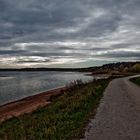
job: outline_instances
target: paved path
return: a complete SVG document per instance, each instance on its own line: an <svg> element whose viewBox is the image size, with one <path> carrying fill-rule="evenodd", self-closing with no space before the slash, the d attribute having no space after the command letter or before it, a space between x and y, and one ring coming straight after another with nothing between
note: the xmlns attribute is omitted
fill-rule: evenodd
<svg viewBox="0 0 140 140"><path fill-rule="evenodd" d="M98 109L95 117L89 124L86 130L85 137L83 140L140 140L140 87L132 83L128 80L130 77L128 78L121 78L113 80L109 85L106 90L104 94L104 96Z"/></svg>

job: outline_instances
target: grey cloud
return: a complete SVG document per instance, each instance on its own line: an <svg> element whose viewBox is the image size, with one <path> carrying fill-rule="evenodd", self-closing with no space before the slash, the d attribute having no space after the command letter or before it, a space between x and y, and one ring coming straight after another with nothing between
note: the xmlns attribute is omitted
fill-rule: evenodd
<svg viewBox="0 0 140 140"><path fill-rule="evenodd" d="M140 50L139 52L135 52L131 51L133 52L128 51L130 52L126 51L120 51L116 52L110 52L104 53L100 55L94 55L92 56L99 58L97 57L101 58L99 57L104 58L111 58L109 59L113 58L117 60L118 58L122 59L126 59L130 61L131 61L131 58L135 58L136 60L140 59Z"/></svg>
<svg viewBox="0 0 140 140"><path fill-rule="evenodd" d="M115 53L110 53L105 56L108 57L112 58L113 57L118 58L122 57L123 58L129 58L129 59L134 57L139 58L140 58L140 52L128 52L123 51Z"/></svg>
<svg viewBox="0 0 140 140"><path fill-rule="evenodd" d="M0 50L0 55L10 55L8 56L13 55L18 55L19 54L20 55L24 53L26 53L26 51L21 50L23 51L19 50L2 50L1 52Z"/></svg>
<svg viewBox="0 0 140 140"><path fill-rule="evenodd" d="M16 61L16 63L20 64L23 63L45 63L52 62L52 60L23 60L25 59Z"/></svg>
<svg viewBox="0 0 140 140"><path fill-rule="evenodd" d="M20 56L29 56L27 57L36 56L43 58L40 62L46 57L50 58L48 62L55 57L65 59L72 58L77 60L77 61L82 59L87 60L91 58L93 62L100 59L105 58L109 58L113 60L119 61L123 58L128 60L136 58L139 59L140 32L140 22L139 18L140 10L140 0L85 0L71 0L73 1L67 0L23 0L1 0L0 3L0 55L4 57L14 58ZM80 44L72 45L72 42L83 42L84 44ZM46 43L46 45L35 44L31 45L30 42L37 43ZM25 47L20 45L14 46L19 43L20 44L26 43ZM34 60L30 60L29 63L34 63ZM21 63L27 63L24 59ZM134 50L132 53L129 52L131 49ZM57 42L62 42L58 44ZM91 65L91 59L90 62Z"/></svg>

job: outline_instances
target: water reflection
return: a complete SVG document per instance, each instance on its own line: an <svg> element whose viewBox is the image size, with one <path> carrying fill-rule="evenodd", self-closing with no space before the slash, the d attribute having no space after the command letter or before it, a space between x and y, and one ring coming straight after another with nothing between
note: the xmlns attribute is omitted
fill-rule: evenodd
<svg viewBox="0 0 140 140"><path fill-rule="evenodd" d="M0 105L25 97L37 94L38 93L49 90L49 89L65 85L70 82L74 80L81 79L85 81L90 80L93 78L90 76L85 76L85 75L81 73L69 72L0 72Z"/></svg>

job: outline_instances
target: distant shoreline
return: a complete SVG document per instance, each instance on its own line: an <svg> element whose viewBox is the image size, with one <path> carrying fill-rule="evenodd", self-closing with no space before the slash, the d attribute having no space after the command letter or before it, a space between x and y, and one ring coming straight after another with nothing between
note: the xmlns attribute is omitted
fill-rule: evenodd
<svg viewBox="0 0 140 140"><path fill-rule="evenodd" d="M3 71L1 72L6 71L4 72L9 71L20 71L18 72L23 71L30 71L28 72L33 71L50 71L65 72L84 72L91 71L91 69L89 68L27 68L15 69L14 68L12 69L13 68L9 69L2 68L4 69L0 69L0 72Z"/></svg>

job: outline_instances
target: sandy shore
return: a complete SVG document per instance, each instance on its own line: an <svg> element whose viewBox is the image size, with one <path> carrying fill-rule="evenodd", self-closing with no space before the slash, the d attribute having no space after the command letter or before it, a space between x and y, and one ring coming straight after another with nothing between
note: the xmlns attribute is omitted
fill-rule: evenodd
<svg viewBox="0 0 140 140"><path fill-rule="evenodd" d="M21 99L17 101L16 101L3 105L0 106L0 122L2 122L13 117L17 117L26 113L30 113L39 107L42 107L50 104L52 102L48 100L51 98L52 96L52 98L56 96L60 95L61 91L66 89L65 87L61 87L59 88L53 89L46 92L31 96Z"/></svg>

